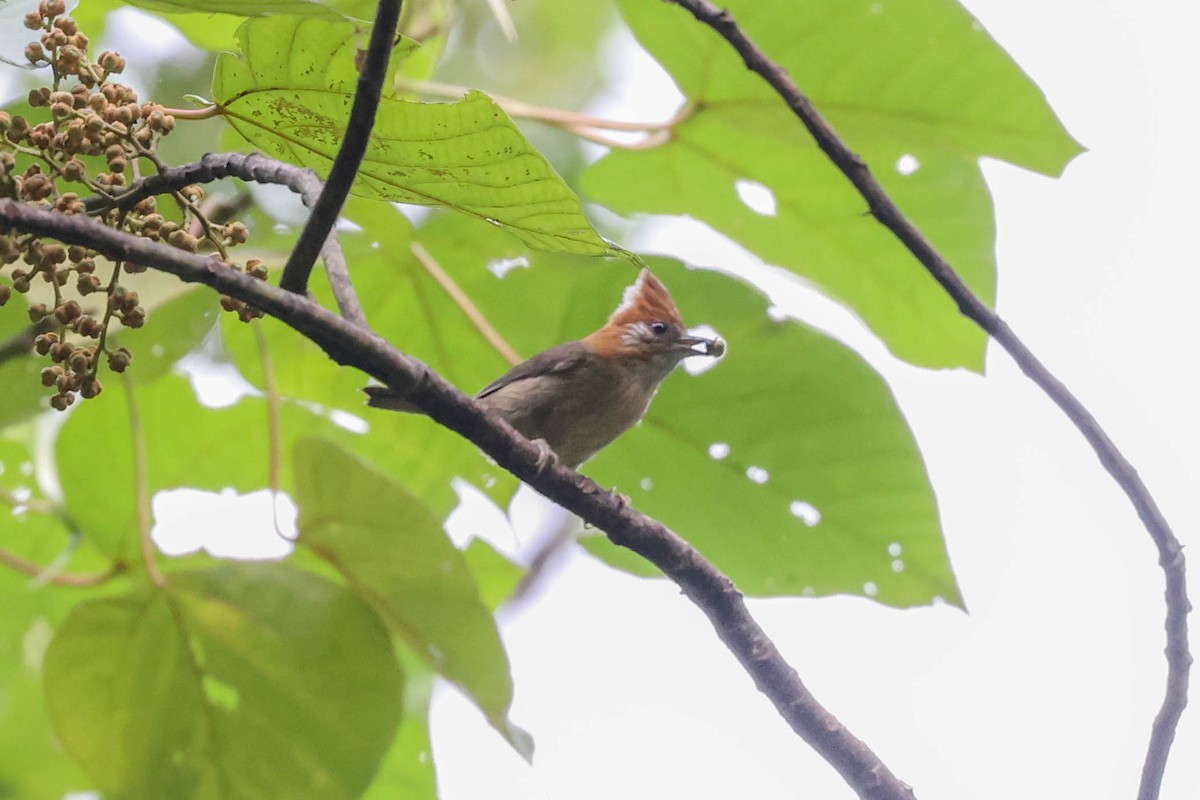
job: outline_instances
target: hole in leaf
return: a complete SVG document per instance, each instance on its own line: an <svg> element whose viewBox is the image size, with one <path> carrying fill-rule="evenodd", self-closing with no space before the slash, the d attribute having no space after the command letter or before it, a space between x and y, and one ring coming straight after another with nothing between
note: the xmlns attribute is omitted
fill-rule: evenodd
<svg viewBox="0 0 1200 800"><path fill-rule="evenodd" d="M718 442L710 445L708 449L708 454L715 460L721 460L727 457L730 452L730 446L727 444L722 442Z"/></svg>
<svg viewBox="0 0 1200 800"><path fill-rule="evenodd" d="M524 256L513 258L494 259L488 262L487 269L498 278L503 279L511 270L519 268L527 268L530 266L528 258Z"/></svg>
<svg viewBox="0 0 1200 800"><path fill-rule="evenodd" d="M763 216L773 217L777 216L777 203L774 194L770 188L758 182L745 179L740 179L735 182L735 190L743 204L752 211Z"/></svg>
<svg viewBox="0 0 1200 800"><path fill-rule="evenodd" d="M899 158L896 163L896 169L899 174L903 176L907 176L911 175L920 169L921 165L919 161L914 155L906 153Z"/></svg>
<svg viewBox="0 0 1200 800"><path fill-rule="evenodd" d="M789 505L789 509L792 514L803 522L809 527L815 527L821 520L821 515L820 511L808 502L796 500Z"/></svg>

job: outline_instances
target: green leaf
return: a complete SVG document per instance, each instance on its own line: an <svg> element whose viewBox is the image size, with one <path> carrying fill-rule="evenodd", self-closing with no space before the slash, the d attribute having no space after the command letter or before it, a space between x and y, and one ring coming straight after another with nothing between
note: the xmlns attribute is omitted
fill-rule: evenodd
<svg viewBox="0 0 1200 800"><path fill-rule="evenodd" d="M13 352L0 361L0 386L4 387L0 398L0 429L19 423L46 408L45 401L51 391L40 384L40 370L49 365L49 361L35 355L32 350L25 354ZM8 342L26 330L29 326L28 305L22 296L15 294L0 311L0 343Z"/></svg>
<svg viewBox="0 0 1200 800"><path fill-rule="evenodd" d="M494 726L519 748L521 734L506 720L513 694L508 662L494 620L482 600L467 563L442 530L440 521L418 500L393 481L329 442L313 439L300 442L295 450L300 543L334 566L357 592L371 601L393 630L437 672L465 690Z"/></svg>
<svg viewBox="0 0 1200 800"><path fill-rule="evenodd" d="M152 12L165 13L188 13L227 14L245 17L252 17L272 14L302 16L312 15L325 16L334 13L323 4L314 0L130 0L130 4Z"/></svg>
<svg viewBox="0 0 1200 800"><path fill-rule="evenodd" d="M437 800L438 795L429 725L430 703L435 676L419 657L402 645L397 644L396 652L406 677L404 705L404 719L388 752L363 800L392 800L397 797L406 800Z"/></svg>
<svg viewBox="0 0 1200 800"><path fill-rule="evenodd" d="M54 630L75 602L88 596L93 591L39 584L29 577L5 566L0 567L0 684L0 798L41 798L62 797L69 792L93 788L56 742L45 707L41 677L42 658ZM45 565L63 550L62 532L43 525L54 519L28 513L10 517L8 508L0 503L0 516L8 520L0 529L0 546ZM9 456L19 455L12 442L0 442L0 465L4 466L3 478L18 472L18 462Z"/></svg>
<svg viewBox="0 0 1200 800"><path fill-rule="evenodd" d="M935 500L916 443L885 382L857 354L823 334L794 321L775 322L767 315L767 300L735 280L712 273L685 270L673 262L653 262L690 324L711 324L729 343L729 353L716 367L694 377L681 370L666 381L644 422L582 467L584 472L630 496L634 506L668 523L733 578L741 590L754 595L864 594L889 605L908 606L942 600L962 604L944 546ZM490 255L505 255L496 239L466 238L452 218L442 218L420 230L421 238L495 327L525 356L584 335L604 321L636 273L626 268L586 268L566 258L538 257L530 269L514 269L499 280L486 267ZM821 520L809 528L798 515L809 513L803 503L817 509ZM719 443L729 448L725 458L711 458L709 448ZM613 547L588 540L588 549L615 554ZM629 564L627 554L604 556L619 566ZM768 480L760 484L746 477L750 473ZM528 312L534 297L538 313Z"/></svg>
<svg viewBox="0 0 1200 800"><path fill-rule="evenodd" d="M143 328L127 329L114 321L110 347L126 347L134 356L127 374L136 384L152 381L171 371L182 358L198 348L217 323L220 308L217 296L206 287L189 288L179 295L160 304L149 307L147 321ZM120 380L116 376L109 373L105 384Z"/></svg>
<svg viewBox="0 0 1200 800"><path fill-rule="evenodd" d="M36 471L45 466L38 464L33 453L34 428L30 425L22 438L15 429L0 438L0 518L5 521L0 527L0 547L25 560L41 566L46 574L38 579L28 578L30 584L39 584L53 575L67 571L84 573L104 571L112 563L91 549L80 547L74 522L56 500L48 496L39 484Z"/></svg>
<svg viewBox="0 0 1200 800"><path fill-rule="evenodd" d="M866 203L820 151L787 107L720 37L668 4L621 0L621 10L639 40L673 75L695 112L675 128L669 144L649 150L614 151L583 175L587 193L618 212L689 215L705 222L766 260L814 281L831 296L853 308L899 357L925 366L982 369L985 338L895 239L868 215ZM990 197L977 165L981 156L995 157L1053 175L1081 150L1061 126L1038 89L959 5L949 0L906 0L885 4L832 4L815 0L734 0L726 4L759 47L784 67L851 146L864 157L902 209L921 227L985 303L995 299L994 224ZM766 187L776 208L755 211L739 197L739 181ZM902 175L899 166L904 156L917 171Z"/></svg>
<svg viewBox="0 0 1200 800"><path fill-rule="evenodd" d="M473 538L462 552L478 586L481 598L487 607L493 611L503 604L512 594L526 573L526 569L514 563L500 553L492 545L481 539Z"/></svg>
<svg viewBox="0 0 1200 800"><path fill-rule="evenodd" d="M294 798L358 798L370 781L400 720L402 677L383 624L354 594L319 577L278 564L246 564L173 575L169 594L147 588L124 595L83 602L72 611L47 651L44 669L47 703L59 740L103 792L126 798Z"/></svg>
<svg viewBox="0 0 1200 800"><path fill-rule="evenodd" d="M134 433L126 384L118 375L106 378L101 396L83 403L69 416L56 441L56 461L66 507L90 542L100 551L114 558L131 558L137 547L137 477L134 454ZM185 378L168 374L163 379L135 389L140 434L146 441L148 485L151 492L181 486L213 489L211 475L217 479L216 491L227 486L238 487L240 477L256 467L265 481L266 455L256 465L252 454L243 449L238 458L230 458L233 443L265 423L265 415L251 415L248 404L218 411L200 407Z"/></svg>
<svg viewBox="0 0 1200 800"><path fill-rule="evenodd" d="M597 235L584 215L580 201L493 101L476 91L455 104L420 104L384 96L354 192L375 199L445 207L503 227L532 248L595 255L611 254L614 250ZM363 38L353 25L320 18L274 17L248 20L239 31L242 58L227 54L218 59L213 91L231 125L250 142L270 154L326 175L341 143L356 87L355 53ZM405 38L400 46L400 58L417 45Z"/></svg>
<svg viewBox="0 0 1200 800"><path fill-rule="evenodd" d="M587 471L603 485L615 485L640 509L672 526L733 579L743 593L761 596L863 594L891 606L908 607L942 599L957 606L963 603L945 549L935 499L917 445L885 381L853 351L802 323L769 319L765 297L714 273L687 272L674 265L656 261L654 266L690 319L713 325L729 343L728 355L714 368L694 377L681 371L666 382L643 425L587 465Z"/></svg>

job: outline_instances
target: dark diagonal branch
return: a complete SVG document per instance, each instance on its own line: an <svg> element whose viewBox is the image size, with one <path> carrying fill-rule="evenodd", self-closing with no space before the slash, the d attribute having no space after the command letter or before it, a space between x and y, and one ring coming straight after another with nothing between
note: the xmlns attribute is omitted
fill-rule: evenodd
<svg viewBox="0 0 1200 800"><path fill-rule="evenodd" d="M399 352L372 332L342 319L303 295L286 291L222 265L218 260L186 252L106 227L82 216L66 216L0 198L0 228L8 227L95 249L108 258L150 266L175 275L187 282L200 283L265 311L316 343L337 363L356 368L399 391L433 419L473 442L503 467L547 497L607 534L612 541L644 556L681 587L685 594L706 614L717 633L790 726L840 772L860 797L870 800L912 800L912 790L893 775L875 754L818 703L750 614L732 582L676 534L577 472L558 465L539 468L540 450L501 419L487 413L482 406L450 385L423 363Z"/></svg>
<svg viewBox="0 0 1200 800"><path fill-rule="evenodd" d="M48 316L0 342L0 365L11 359L26 356L33 348L35 339L40 334L52 330L57 320L52 316Z"/></svg>
<svg viewBox="0 0 1200 800"><path fill-rule="evenodd" d="M343 141L335 158L327 181L286 263L280 284L285 290L304 294L319 249L331 232L357 174L369 142L380 100L395 37L402 4L400 0L379 0L377 11L366 55L362 63L355 95Z"/></svg>
<svg viewBox="0 0 1200 800"><path fill-rule="evenodd" d="M774 89L806 127L821 148L863 196L875 218L891 231L913 254L957 304L962 313L981 327L1010 354L1021 370L1053 400L1085 437L1106 469L1129 498L1155 544L1165 579L1168 680L1164 698L1153 725L1139 791L1139 800L1156 799L1177 724L1186 704L1191 658L1188 644L1187 615L1191 608L1186 591L1185 562L1180 544L1135 470L1080 401L1044 366L1001 318L972 292L942 255L893 202L862 159L846 145L782 67L770 60L738 26L732 15L705 0L672 0L721 35L737 52L750 70L758 74Z"/></svg>
<svg viewBox="0 0 1200 800"><path fill-rule="evenodd" d="M90 213L113 207L128 210L147 197L176 191L188 185L206 183L230 177L236 177L246 181L286 186L298 195L306 207L313 208L321 195L323 184L315 172L255 153L210 153L202 157L200 161L175 167L164 168L161 172L135 182L126 190L111 200L100 197L89 198L84 202ZM330 229L322 247L321 255L334 296L343 317L366 328L367 321L349 276L347 264L335 231Z"/></svg>

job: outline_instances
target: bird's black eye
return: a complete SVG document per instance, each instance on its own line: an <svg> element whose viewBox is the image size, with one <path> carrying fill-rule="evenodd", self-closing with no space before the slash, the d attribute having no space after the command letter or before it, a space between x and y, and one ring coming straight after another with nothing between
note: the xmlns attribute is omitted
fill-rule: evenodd
<svg viewBox="0 0 1200 800"><path fill-rule="evenodd" d="M650 324L650 330L656 335L663 335L668 331L669 327L667 323L660 321L655 321Z"/></svg>

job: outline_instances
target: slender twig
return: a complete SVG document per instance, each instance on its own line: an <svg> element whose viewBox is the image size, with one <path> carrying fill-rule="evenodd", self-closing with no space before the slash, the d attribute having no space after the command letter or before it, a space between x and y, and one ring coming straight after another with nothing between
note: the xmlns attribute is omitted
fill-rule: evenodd
<svg viewBox="0 0 1200 800"><path fill-rule="evenodd" d="M1177 723L1187 702L1190 657L1186 616L1191 609L1186 590L1185 563L1182 548L1139 475L1080 401L1044 366L1001 318L976 296L921 231L897 208L861 157L852 151L820 114L782 67L770 60L738 26L732 15L706 0L671 0L713 29L735 49L750 70L761 76L779 95L810 132L821 148L866 200L873 216L901 241L954 300L962 313L981 327L1007 351L1020 368L1063 411L1090 444L1103 465L1131 501L1156 546L1165 580L1168 679L1165 695L1153 725L1139 789L1139 800L1157 799Z"/></svg>
<svg viewBox="0 0 1200 800"><path fill-rule="evenodd" d="M497 23L508 42L515 42L517 38L517 32L510 12L505 4L504 0L488 0L489 7Z"/></svg>
<svg viewBox="0 0 1200 800"><path fill-rule="evenodd" d="M0 502L15 510L23 509L40 514L57 514L60 508L51 501L38 498L21 499L18 495L0 486Z"/></svg>
<svg viewBox="0 0 1200 800"><path fill-rule="evenodd" d="M0 547L0 563L32 577L38 582L80 588L97 586L124 572L127 568L122 562L115 562L108 569L98 573L77 573L55 572L53 567L46 567L18 556Z"/></svg>
<svg viewBox="0 0 1200 800"><path fill-rule="evenodd" d="M222 107L217 104L210 104L197 108L190 109L178 108L163 108L163 113L175 117L176 119L193 120L203 120L217 117L222 115Z"/></svg>
<svg viewBox="0 0 1200 800"><path fill-rule="evenodd" d="M285 265L280 284L286 290L298 293L305 293L313 264L321 247L331 232L357 174L368 146L386 77L402 4L401 0L379 0L366 56L363 62L343 141L334 160L326 183Z"/></svg>
<svg viewBox="0 0 1200 800"><path fill-rule="evenodd" d="M491 324L471 299L442 267L423 245L415 241L410 244L410 250L416 259L439 284L492 347L513 366L523 361L515 350Z"/></svg>
<svg viewBox="0 0 1200 800"><path fill-rule="evenodd" d="M323 183L315 172L255 153L212 153L204 156L197 162L162 169L159 173L135 182L114 198L91 197L84 200L88 213L94 215L112 208L129 209L147 197L171 192L195 183L207 183L230 177L236 177L246 181L283 185L299 195L306 206L311 208L320 196ZM367 321L349 276L348 267L335 230L331 230L322 248L321 255L334 296L343 317L365 328Z"/></svg>
<svg viewBox="0 0 1200 800"><path fill-rule="evenodd" d="M434 420L473 442L505 469L553 501L607 534L612 541L644 556L681 587L684 593L706 614L717 633L789 725L841 773L860 796L869 800L912 800L912 790L894 776L865 743L855 737L815 699L751 615L735 585L683 539L591 480L560 464L544 465L541 450L501 419L445 381L423 363L396 350L372 332L338 317L307 297L282 290L211 259L108 228L80 215L67 216L0 198L0 225L92 248L109 258L125 260L171 273L185 281L202 284L263 310L310 339L339 364L357 368L401 393Z"/></svg>
<svg viewBox="0 0 1200 800"><path fill-rule="evenodd" d="M538 105L488 92L488 96L510 116L538 121L560 126L570 129L578 127L613 131L639 133L652 133L668 131L683 122L695 112L691 105L686 105L670 118L661 122L637 122L608 119L570 110ZM396 81L397 88L418 93L456 99L471 92L472 88L464 86L439 82L404 78Z"/></svg>
<svg viewBox="0 0 1200 800"><path fill-rule="evenodd" d="M49 315L0 342L0 364L14 358L24 357L32 351L36 337L53 329L58 323L54 316Z"/></svg>
<svg viewBox="0 0 1200 800"><path fill-rule="evenodd" d="M294 541L294 537L283 531L279 521L279 503L282 492L281 479L280 401L274 364L267 338L261 326L257 325L253 328L263 372L263 387L267 403L268 443L269 456L268 471L268 486L271 496L273 524L277 535L288 541Z"/></svg>

